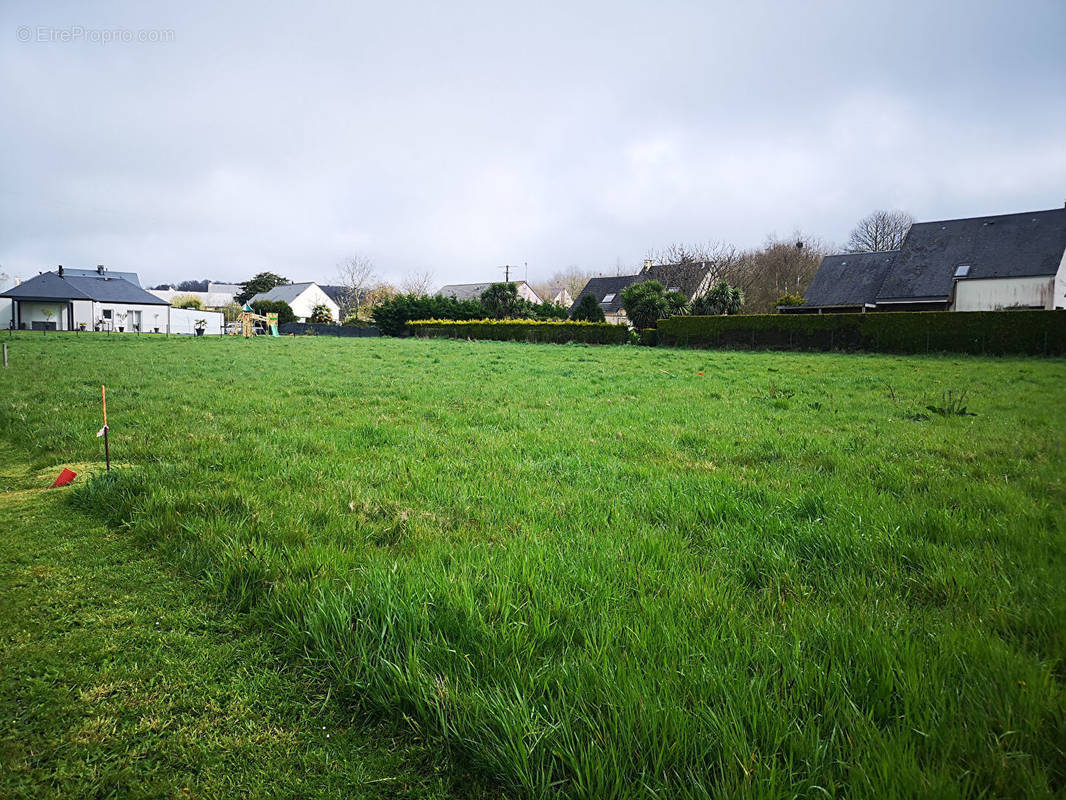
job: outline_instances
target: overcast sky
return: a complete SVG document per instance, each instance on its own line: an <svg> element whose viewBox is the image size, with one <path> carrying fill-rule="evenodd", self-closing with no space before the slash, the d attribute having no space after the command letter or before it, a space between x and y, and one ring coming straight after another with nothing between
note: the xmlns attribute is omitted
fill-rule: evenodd
<svg viewBox="0 0 1066 800"><path fill-rule="evenodd" d="M295 280L331 281L337 261L356 253L372 257L386 279L429 269L438 283L492 280L504 263L527 265L531 281L571 265L605 273L639 264L648 250L675 242L726 241L744 248L797 229L839 243L859 217L876 208L903 208L922 220L1060 207L1066 198L1066 4L1063 0L878 2L492 2L184 3L179 4L6 2L0 9L0 271L27 277L54 266L106 265L139 272L145 285L194 278L241 280L267 268Z"/></svg>

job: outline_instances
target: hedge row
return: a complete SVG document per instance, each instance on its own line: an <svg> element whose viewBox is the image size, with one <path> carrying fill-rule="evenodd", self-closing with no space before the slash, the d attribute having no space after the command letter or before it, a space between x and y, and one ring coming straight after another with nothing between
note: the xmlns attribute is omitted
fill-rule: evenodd
<svg viewBox="0 0 1066 800"><path fill-rule="evenodd" d="M628 327L605 323L536 321L522 320L484 320L462 321L422 320L407 323L414 336L427 337L460 338L551 343L579 342L593 344L621 344L629 341Z"/></svg>
<svg viewBox="0 0 1066 800"><path fill-rule="evenodd" d="M321 335L352 338L361 337L376 337L381 335L379 329L371 326L361 327L296 322L279 325L279 333L283 335L293 334L300 335Z"/></svg>
<svg viewBox="0 0 1066 800"><path fill-rule="evenodd" d="M976 354L1066 355L1066 312L1024 311L951 312L887 312L860 314L793 314L737 316L678 316L658 322L658 344L665 345L770 349L858 350L905 353L956 352Z"/></svg>

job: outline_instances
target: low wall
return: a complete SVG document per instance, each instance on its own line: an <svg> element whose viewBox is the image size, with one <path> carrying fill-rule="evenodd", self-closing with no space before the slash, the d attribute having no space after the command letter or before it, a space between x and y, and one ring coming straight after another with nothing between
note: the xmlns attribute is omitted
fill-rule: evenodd
<svg viewBox="0 0 1066 800"><path fill-rule="evenodd" d="M284 335L294 334L299 335L319 335L362 338L380 336L380 330L375 327L356 327L336 325L305 323L294 322L279 325L279 334Z"/></svg>
<svg viewBox="0 0 1066 800"><path fill-rule="evenodd" d="M208 324L204 335L219 335L223 334L224 316L222 312L209 311L194 309L183 309L170 307L170 334L195 334L195 324L197 320L205 320ZM151 331L150 327L145 329Z"/></svg>

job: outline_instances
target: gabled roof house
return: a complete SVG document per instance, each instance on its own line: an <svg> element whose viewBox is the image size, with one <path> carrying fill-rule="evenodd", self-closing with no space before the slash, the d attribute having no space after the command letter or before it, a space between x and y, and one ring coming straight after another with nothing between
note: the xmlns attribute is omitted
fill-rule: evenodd
<svg viewBox="0 0 1066 800"><path fill-rule="evenodd" d="M666 290L680 292L690 301L706 292L711 282L711 265L706 262L689 262L674 264L655 264L646 260L640 272L633 275L591 278L571 304L571 311L584 296L591 294L597 298L608 322L619 324L630 324L621 303L621 292L632 284L653 280L660 282Z"/></svg>
<svg viewBox="0 0 1066 800"><path fill-rule="evenodd" d="M11 300L10 326L17 329L88 330L149 330L166 328L169 320L169 304L141 288L136 274L112 272L101 266L94 270L60 268L42 273L3 292L0 296Z"/></svg>
<svg viewBox="0 0 1066 800"><path fill-rule="evenodd" d="M493 285L492 281L487 283L455 284L443 286L435 292L435 296L452 297L458 300L476 300ZM543 302L537 293L524 281L509 281L516 286L519 297L538 305Z"/></svg>
<svg viewBox="0 0 1066 800"><path fill-rule="evenodd" d="M1066 208L1053 210L919 223L913 225L898 250L879 253L840 254L825 257L806 293L801 306L779 308L784 313L809 313L946 310L967 311L1019 308L1066 309Z"/></svg>
<svg viewBox="0 0 1066 800"><path fill-rule="evenodd" d="M545 289L543 289L545 296L544 298L545 302L549 302L570 307L573 302L573 298L570 294L566 286L552 286Z"/></svg>
<svg viewBox="0 0 1066 800"><path fill-rule="evenodd" d="M340 311L338 304L315 282L304 282L276 286L268 291L257 294L248 300L250 304L262 300L286 302L292 309L298 321L305 322L310 318L315 307L319 305L324 305L328 308L333 319L337 321Z"/></svg>
<svg viewBox="0 0 1066 800"><path fill-rule="evenodd" d="M628 319L621 304L621 293L627 287L639 281L639 275L626 275L628 276L599 277L591 278L575 299L571 307L571 313L584 296L591 295L595 297L600 305L608 322L619 324L628 324Z"/></svg>

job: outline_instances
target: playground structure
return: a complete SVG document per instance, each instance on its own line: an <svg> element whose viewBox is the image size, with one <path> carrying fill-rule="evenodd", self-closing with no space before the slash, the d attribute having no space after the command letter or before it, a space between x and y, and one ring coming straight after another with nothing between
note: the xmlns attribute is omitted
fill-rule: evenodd
<svg viewBox="0 0 1066 800"><path fill-rule="evenodd" d="M246 303L237 319L239 325L231 331L234 335L239 334L247 338L256 335L255 322L263 322L269 334L274 337L279 337L278 322L278 313L269 311L266 315L256 314Z"/></svg>

